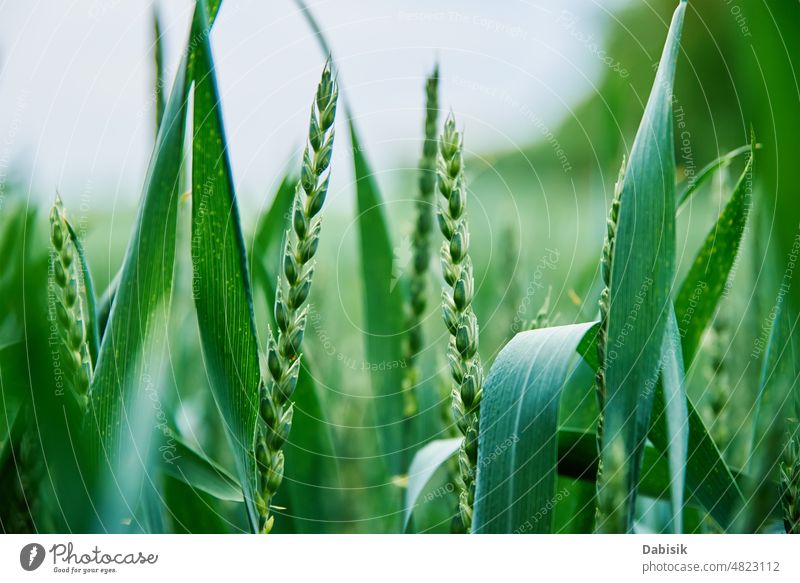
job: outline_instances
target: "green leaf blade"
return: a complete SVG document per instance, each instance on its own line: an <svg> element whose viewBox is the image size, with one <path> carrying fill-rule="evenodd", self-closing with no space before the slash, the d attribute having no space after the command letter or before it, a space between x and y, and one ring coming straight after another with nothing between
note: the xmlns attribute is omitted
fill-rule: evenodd
<svg viewBox="0 0 800 583"><path fill-rule="evenodd" d="M690 362L696 353L706 328L711 321L723 296L727 282L736 259L747 222L752 194L752 177L754 149L751 145L751 155L729 201L713 227L708 233L705 240L681 286L675 302L675 309L679 319L679 326L685 358Z"/></svg>
<svg viewBox="0 0 800 583"><path fill-rule="evenodd" d="M653 388L658 380L660 355L675 267L675 164L672 119L672 90L686 3L681 1L674 14L650 97L632 148L624 179L611 275L607 355L605 367L607 399L604 410L605 425L602 448L605 471L612 475L622 471L627 529L633 530L634 505L654 393ZM619 468L619 460L627 461Z"/></svg>
<svg viewBox="0 0 800 583"><path fill-rule="evenodd" d="M253 453L260 381L259 356L245 246L243 239L224 130L212 55L207 34L197 46L193 66L195 79L192 172L192 257L194 268L193 294L197 312L204 358L215 400L221 412L230 444L233 449L249 519L253 528L257 528L257 515L254 502L258 487Z"/></svg>
<svg viewBox="0 0 800 583"><path fill-rule="evenodd" d="M160 378L163 356L162 346L166 336L174 272L177 213L181 182L181 171L189 89L188 56L183 55L158 135L145 182L143 197L123 264L119 285L102 340L90 389L91 444L98 466L96 497L101 500L98 520L102 529L119 530L121 516L137 504L139 487L150 461L147 449L152 431L154 410L147 411L141 407L145 392L142 388L147 378Z"/></svg>
<svg viewBox="0 0 800 583"><path fill-rule="evenodd" d="M665 403L666 423L668 434L668 461L670 473L669 485L673 510L673 530L677 535L683 532L682 522L686 476L686 464L688 456L689 427L683 358L680 341L680 336L674 311L671 310L664 341L662 361L662 383Z"/></svg>
<svg viewBox="0 0 800 583"><path fill-rule="evenodd" d="M755 144L751 144L739 147L714 160L701 169L693 179L683 186L678 197L677 205L679 208L686 204L692 195L707 181L718 171L726 167L738 156L748 153L752 156Z"/></svg>
<svg viewBox="0 0 800 583"><path fill-rule="evenodd" d="M403 353L404 329L403 302L399 285L392 289L393 265L393 249L383 210L383 202L351 117L350 129L353 151L357 196L357 204L360 257L365 309L364 330L367 360L370 364L370 375L375 401L376 419L382 453L393 476L403 473L403 419L402 368L398 366Z"/></svg>

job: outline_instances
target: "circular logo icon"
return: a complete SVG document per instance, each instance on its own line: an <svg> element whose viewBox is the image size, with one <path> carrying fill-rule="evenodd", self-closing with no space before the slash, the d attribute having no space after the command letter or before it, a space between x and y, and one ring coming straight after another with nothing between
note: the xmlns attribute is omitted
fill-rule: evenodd
<svg viewBox="0 0 800 583"><path fill-rule="evenodd" d="M20 563L23 569L27 571L33 571L40 567L44 560L46 553L44 547L37 543L30 543L23 547L20 553Z"/></svg>

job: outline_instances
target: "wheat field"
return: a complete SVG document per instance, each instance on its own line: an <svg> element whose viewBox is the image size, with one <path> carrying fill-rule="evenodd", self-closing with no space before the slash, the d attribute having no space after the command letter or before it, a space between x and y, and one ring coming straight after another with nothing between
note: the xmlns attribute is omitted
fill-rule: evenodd
<svg viewBox="0 0 800 583"><path fill-rule="evenodd" d="M567 122L548 121L544 139L513 155L479 155L470 141L472 119L446 98L447 63L431 51L426 77L402 82L417 84L417 165L404 169L403 192L386 191L366 118L354 106L359 88L347 86L347 60L338 61L323 20L298 0L310 30L304 49L318 53L318 84L303 104L307 123L298 154L257 213L241 202L223 114L226 101L219 83L228 62L216 60L211 35L222 0L198 0L190 22L174 78L167 78L159 17L153 16L154 145L130 230L107 233L99 216L89 238L68 193L49 192L43 204L4 178L0 214L0 486L0 530L6 533L781 533L800 534L800 296L792 279L800 252L800 220L784 186L798 170L784 160L785 135L749 109L744 129L730 109L703 110L715 99L714 80L704 81L700 22L707 9L682 0L662 3L658 26L631 7L629 29L648 39L651 60L607 67L602 107L590 100ZM720 124L719 134L695 147L700 121ZM544 199L529 190L537 183L554 183L564 196ZM347 198L328 185L339 177L351 177ZM640 104L629 97L627 74L635 75ZM765 102L742 86L744 107ZM776 99L772 116L795 110ZM636 45L622 35L608 48ZM569 20L563 33L583 43Z"/></svg>

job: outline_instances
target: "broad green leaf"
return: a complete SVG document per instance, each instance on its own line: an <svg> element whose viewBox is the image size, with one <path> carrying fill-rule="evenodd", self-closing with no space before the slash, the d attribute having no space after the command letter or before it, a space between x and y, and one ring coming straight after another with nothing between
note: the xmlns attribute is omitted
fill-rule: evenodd
<svg viewBox="0 0 800 583"><path fill-rule="evenodd" d="M714 226L709 232L684 281L675 302L682 342L683 352L688 362L692 360L700 344L704 331L715 314L737 255L748 217L752 192L753 148L751 155L729 201Z"/></svg>
<svg viewBox="0 0 800 583"><path fill-rule="evenodd" d="M752 144L739 147L724 155L719 157L705 166L690 180L682 188L678 198L677 204L678 208L682 207L696 190L709 179L718 171L726 167L737 157L748 152L752 155L756 144Z"/></svg>
<svg viewBox="0 0 800 583"><path fill-rule="evenodd" d="M423 447L415 454L408 472L408 484L406 490L403 527L404 531L408 528L413 511L417 504L417 500L427 484L439 468L458 451L462 441L461 437L446 439L434 440Z"/></svg>
<svg viewBox="0 0 800 583"><path fill-rule="evenodd" d="M383 209L383 201L377 187L373 173L367 161L353 121L350 116L350 130L353 154L357 196L357 219L359 238L361 277L364 293L365 316L363 325L367 359L369 363L380 445L389 470L394 476L405 472L403 465L403 421L402 370L397 364L403 355L404 329L403 302L400 286L392 287L394 253Z"/></svg>
<svg viewBox="0 0 800 583"><path fill-rule="evenodd" d="M177 208L180 195L181 166L186 125L189 86L187 53L178 68L146 177L143 197L123 264L119 285L102 341L92 383L89 416L93 425L92 437L102 476L97 487L102 528L119 531L122 519L137 505L142 477L148 464L150 439L156 410L141 406L146 398L148 380L160 378L165 357L162 347L166 338L174 270ZM196 11L193 21L191 37L199 34L202 28Z"/></svg>
<svg viewBox="0 0 800 583"><path fill-rule="evenodd" d="M672 119L673 82L686 3L682 0L675 12L650 96L631 150L623 184L612 266L605 369L607 397L604 412L605 425L601 448L605 471L610 475L621 474L624 487L627 530L632 530L636 492L652 406L653 389L658 379L661 348L675 267L675 166ZM620 466L617 451L622 451L624 463Z"/></svg>
<svg viewBox="0 0 800 583"><path fill-rule="evenodd" d="M670 315L664 340L662 359L662 387L665 404L666 423L668 435L667 452L669 467L669 483L673 515L672 525L675 533L679 534L683 532L682 518L684 502L684 492L686 480L686 468L689 433L688 416L683 357L681 349L680 336L674 311L670 309Z"/></svg>
<svg viewBox="0 0 800 583"><path fill-rule="evenodd" d="M224 129L212 55L207 34L203 34L195 48L192 68L195 82L192 163L192 226L193 294L197 311L204 361L215 400L221 412L233 452L249 518L255 531L258 520L254 500L258 487L253 450L256 426L260 377L259 356L245 246L242 233ZM202 0L198 6L202 8L206 1Z"/></svg>
<svg viewBox="0 0 800 583"><path fill-rule="evenodd" d="M499 354L487 377L481 407L481 425L479 439L477 481L473 528L476 533L509 533L513 532L542 533L553 532L553 512L542 512L555 497L558 456L558 415L562 388L577 359L576 349L584 336L593 326L594 322L529 331L516 335Z"/></svg>
<svg viewBox="0 0 800 583"><path fill-rule="evenodd" d="M171 432L168 438L174 449L170 449L170 456L162 456L160 468L166 474L184 483L194 489L202 491L218 499L236 502L243 502L242 488L240 484L228 471L184 441L177 433Z"/></svg>

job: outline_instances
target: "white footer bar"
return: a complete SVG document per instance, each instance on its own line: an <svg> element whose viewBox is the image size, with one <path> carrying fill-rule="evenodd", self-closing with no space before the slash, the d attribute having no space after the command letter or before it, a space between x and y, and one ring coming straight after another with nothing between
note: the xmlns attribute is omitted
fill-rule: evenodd
<svg viewBox="0 0 800 583"><path fill-rule="evenodd" d="M225 535L0 535L0 582L88 580L154 582L196 575L203 581L285 581L443 583L514 581L553 581L556 576L571 581L581 577L596 581L752 581L757 582L800 581L800 537L781 535L745 535L615 536L611 535L495 536L434 535L424 536L382 535L247 536Z"/></svg>

